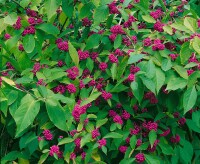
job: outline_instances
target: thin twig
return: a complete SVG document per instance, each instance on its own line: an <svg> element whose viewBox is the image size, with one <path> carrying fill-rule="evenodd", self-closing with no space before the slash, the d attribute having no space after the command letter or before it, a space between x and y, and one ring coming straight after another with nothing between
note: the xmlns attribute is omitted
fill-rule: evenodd
<svg viewBox="0 0 200 164"><path fill-rule="evenodd" d="M118 24L120 25L122 21L122 17L121 17Z"/></svg>
<svg viewBox="0 0 200 164"><path fill-rule="evenodd" d="M67 18L66 18L64 23L62 27L61 28L60 32L62 32L65 25L67 21Z"/></svg>

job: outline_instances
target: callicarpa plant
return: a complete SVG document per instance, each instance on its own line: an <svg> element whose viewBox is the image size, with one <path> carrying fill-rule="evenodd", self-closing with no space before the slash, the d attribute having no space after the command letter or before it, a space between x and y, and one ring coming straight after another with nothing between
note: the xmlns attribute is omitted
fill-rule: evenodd
<svg viewBox="0 0 200 164"><path fill-rule="evenodd" d="M200 4L199 0L89 0L0 0L0 97L0 133L1 143L0 155L2 164L12 163L25 164L65 164L132 164L136 163L151 164L200 164Z"/></svg>

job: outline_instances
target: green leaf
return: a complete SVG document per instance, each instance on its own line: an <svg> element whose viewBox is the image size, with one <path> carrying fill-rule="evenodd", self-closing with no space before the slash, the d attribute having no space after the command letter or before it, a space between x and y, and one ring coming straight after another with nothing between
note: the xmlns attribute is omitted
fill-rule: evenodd
<svg viewBox="0 0 200 164"><path fill-rule="evenodd" d="M184 25L191 31L194 33L195 33L198 27L196 19L189 17L185 17L184 21Z"/></svg>
<svg viewBox="0 0 200 164"><path fill-rule="evenodd" d="M195 86L192 87L186 90L183 96L183 101L184 113L188 112L195 104L197 99L197 92L195 88Z"/></svg>
<svg viewBox="0 0 200 164"><path fill-rule="evenodd" d="M199 54L200 54L200 41L199 37L195 37L192 42L192 45L195 51Z"/></svg>
<svg viewBox="0 0 200 164"><path fill-rule="evenodd" d="M173 35L173 30L171 26L167 25L163 27L164 31L170 35Z"/></svg>
<svg viewBox="0 0 200 164"><path fill-rule="evenodd" d="M8 104L8 99L6 98L5 93L2 93L4 92L0 90L0 98L1 96L0 102L0 106L1 106L0 110L7 118L7 113L9 102ZM14 95L15 96L14 94L11 99L13 99L11 100L15 99ZM11 91L8 96L11 95L12 95L12 91ZM19 92L13 91L17 93Z"/></svg>
<svg viewBox="0 0 200 164"><path fill-rule="evenodd" d="M17 99L18 97L18 93L20 92L13 90L11 90L8 95L7 98L8 96L8 105L10 105L14 103ZM2 98L2 97L1 96L1 98Z"/></svg>
<svg viewBox="0 0 200 164"><path fill-rule="evenodd" d="M167 142L163 139L161 140L160 141L158 144L161 149L163 154L168 155L173 155L174 153L174 151L171 145L168 144L170 143L164 143Z"/></svg>
<svg viewBox="0 0 200 164"><path fill-rule="evenodd" d="M57 10L61 2L61 0L55 0L57 1L53 0L46 0L44 4L45 10L46 8L47 16L48 20L49 20L56 14L56 10Z"/></svg>
<svg viewBox="0 0 200 164"><path fill-rule="evenodd" d="M100 4L103 5L105 5L110 3L114 0L100 0Z"/></svg>
<svg viewBox="0 0 200 164"><path fill-rule="evenodd" d="M96 120L97 116L93 114L89 114L88 113L87 118L95 118Z"/></svg>
<svg viewBox="0 0 200 164"><path fill-rule="evenodd" d="M49 155L49 153L45 153L41 155L40 158L38 162L38 164L40 164L44 163L47 158Z"/></svg>
<svg viewBox="0 0 200 164"><path fill-rule="evenodd" d="M91 3L87 3L89 4L83 4L85 5L81 8L79 16L80 20L81 19L85 17L88 17L90 15L91 11L91 5L92 7Z"/></svg>
<svg viewBox="0 0 200 164"><path fill-rule="evenodd" d="M142 15L143 20L144 20L149 23L156 23L156 20L149 15Z"/></svg>
<svg viewBox="0 0 200 164"><path fill-rule="evenodd" d="M20 137L22 135L21 132L23 132L28 126L32 124L40 109L40 103L33 98L30 94L26 94L28 95L24 96L19 107L16 111L14 115L14 119L16 123L17 126L16 137Z"/></svg>
<svg viewBox="0 0 200 164"><path fill-rule="evenodd" d="M181 139L180 143L184 146L182 147L179 146L180 152L180 156L185 163L190 163L192 161L193 153L193 145L189 142L186 140L182 138Z"/></svg>
<svg viewBox="0 0 200 164"><path fill-rule="evenodd" d="M140 146L135 149L137 150L146 150L148 148L149 144L149 142L145 142L140 145Z"/></svg>
<svg viewBox="0 0 200 164"><path fill-rule="evenodd" d="M103 137L106 138L122 138L124 136L120 134L115 132L111 132L107 134Z"/></svg>
<svg viewBox="0 0 200 164"><path fill-rule="evenodd" d="M124 0L123 5L124 8L126 8L132 0Z"/></svg>
<svg viewBox="0 0 200 164"><path fill-rule="evenodd" d="M114 42L114 47L116 50L119 46L120 48L120 46L122 42L122 36L119 34L118 34Z"/></svg>
<svg viewBox="0 0 200 164"><path fill-rule="evenodd" d="M118 80L121 79L124 72L127 66L127 64L128 58L126 57L125 56L119 64L118 63L117 74L117 78Z"/></svg>
<svg viewBox="0 0 200 164"><path fill-rule="evenodd" d="M113 92L117 92L118 93L128 89L130 88L122 84L117 85L119 84L117 84L115 87L108 91L112 93Z"/></svg>
<svg viewBox="0 0 200 164"><path fill-rule="evenodd" d="M35 46L35 40L33 35L27 35L23 37L23 42L24 50L28 53L30 53L34 50Z"/></svg>
<svg viewBox="0 0 200 164"><path fill-rule="evenodd" d="M33 63L28 56L28 54L26 53L21 53L20 55L16 57L17 59L17 63L20 65L21 69L21 70L30 69L31 66L32 68Z"/></svg>
<svg viewBox="0 0 200 164"><path fill-rule="evenodd" d="M144 92L144 87L140 79L138 77L137 81L132 82L131 84L131 88L133 92L134 95L139 102L141 102L143 98Z"/></svg>
<svg viewBox="0 0 200 164"><path fill-rule="evenodd" d="M60 33L59 29L55 26L52 24L48 23L44 23L42 24L41 24L37 26L36 27L36 28L41 30L47 33L47 34L51 34L55 36Z"/></svg>
<svg viewBox="0 0 200 164"><path fill-rule="evenodd" d="M182 78L174 78L172 79L168 82L166 90L172 90L183 89L187 84L187 80Z"/></svg>
<svg viewBox="0 0 200 164"><path fill-rule="evenodd" d="M10 25L12 25L16 23L17 19L17 14L13 12L14 13L11 13L4 18L4 23Z"/></svg>
<svg viewBox="0 0 200 164"><path fill-rule="evenodd" d="M96 128L98 128L105 124L108 120L106 117L105 119L97 120L96 124Z"/></svg>
<svg viewBox="0 0 200 164"><path fill-rule="evenodd" d="M170 25L170 26L178 30L183 31L189 33L190 33L190 30L189 30L181 23L176 22Z"/></svg>
<svg viewBox="0 0 200 164"><path fill-rule="evenodd" d="M156 131L152 130L150 131L148 137L149 135L149 140L151 147L152 148L157 137L157 135Z"/></svg>
<svg viewBox="0 0 200 164"><path fill-rule="evenodd" d="M113 63L111 69L111 73L113 81L116 79L117 71L117 64L115 63Z"/></svg>
<svg viewBox="0 0 200 164"><path fill-rule="evenodd" d="M187 84L188 88L190 87L192 87L198 82L198 78L200 78L200 72L198 71L196 71L192 73L188 78L188 86Z"/></svg>
<svg viewBox="0 0 200 164"><path fill-rule="evenodd" d="M5 50L7 48L8 50L12 50L13 48L17 46L18 40L20 39L20 35L16 35L10 38L10 39L6 41L6 46L8 47L5 48L4 46Z"/></svg>
<svg viewBox="0 0 200 164"><path fill-rule="evenodd" d="M140 2L138 3L134 3L134 6L139 9L145 13L147 13L147 12L149 8L149 0L140 0Z"/></svg>
<svg viewBox="0 0 200 164"><path fill-rule="evenodd" d="M142 58L146 55L142 54L135 54L131 53L129 59L128 60L128 64L132 64L137 62L142 59L144 59Z"/></svg>
<svg viewBox="0 0 200 164"><path fill-rule="evenodd" d="M73 45L72 46L71 42L68 42L69 48L69 53L75 65L78 67L79 63L79 57L77 52Z"/></svg>
<svg viewBox="0 0 200 164"><path fill-rule="evenodd" d="M45 102L46 106L47 112L50 119L54 124L56 127L64 131L68 130L67 129L66 120L67 120L66 116L67 116L63 108L62 107L56 100L52 99L47 99L46 104Z"/></svg>
<svg viewBox="0 0 200 164"><path fill-rule="evenodd" d="M37 137L34 132L31 132L27 133L20 138L20 142L19 143L20 149L27 148L29 149L30 154L34 152L38 147L38 141Z"/></svg>
<svg viewBox="0 0 200 164"><path fill-rule="evenodd" d="M94 62L91 58L87 58L87 61L86 65L90 72L92 72L92 71L94 67Z"/></svg>
<svg viewBox="0 0 200 164"><path fill-rule="evenodd" d="M87 133L89 134L84 135L81 139L80 147L82 148L85 144L91 141L92 137L91 133Z"/></svg>
<svg viewBox="0 0 200 164"><path fill-rule="evenodd" d="M163 71L167 71L171 69L172 65L171 60L169 59L164 59L162 62L162 63L161 67Z"/></svg>
<svg viewBox="0 0 200 164"><path fill-rule="evenodd" d="M15 86L15 84L12 80L5 77L1 77L1 79L11 86Z"/></svg>
<svg viewBox="0 0 200 164"><path fill-rule="evenodd" d="M61 145L73 142L75 140L71 138L64 138L60 141L59 141L58 145Z"/></svg>
<svg viewBox="0 0 200 164"><path fill-rule="evenodd" d="M185 79L188 79L188 76L187 71L184 67L177 65L173 67L179 75Z"/></svg>
<svg viewBox="0 0 200 164"><path fill-rule="evenodd" d="M145 77L146 76L142 76L140 77L144 85L155 94L155 91L156 87L154 81L150 79Z"/></svg>
<svg viewBox="0 0 200 164"><path fill-rule="evenodd" d="M94 34L90 36L87 40L86 44L86 48L84 49L91 49L97 47L99 45L101 36L98 34Z"/></svg>
<svg viewBox="0 0 200 164"><path fill-rule="evenodd" d="M28 6L31 1L32 0L21 0L20 3L20 5L24 8Z"/></svg>
<svg viewBox="0 0 200 164"><path fill-rule="evenodd" d="M105 152L103 153L107 155L107 148L104 146L102 146L102 151ZM99 162L100 164L104 164L104 162ZM98 162L97 161L97 163L98 163ZM106 164L106 163L105 162L105 164Z"/></svg>
<svg viewBox="0 0 200 164"><path fill-rule="evenodd" d="M185 42L181 47L180 56L181 62L183 65L186 61L187 62L191 55L192 51L189 47L190 47L190 43L189 42Z"/></svg>
<svg viewBox="0 0 200 164"><path fill-rule="evenodd" d="M70 0L62 0L62 9L66 15L67 16L70 18L73 16L74 6L74 1Z"/></svg>
<svg viewBox="0 0 200 164"><path fill-rule="evenodd" d="M156 90L157 94L158 94L161 88L164 84L165 82L165 74L164 73L161 69L157 68L156 69L156 73L154 79L154 81L156 85Z"/></svg>
<svg viewBox="0 0 200 164"><path fill-rule="evenodd" d="M102 5L104 6L99 6L99 7L95 9L94 14L94 24L97 25L98 25L102 22L106 20L108 15L109 15L109 10L107 5Z"/></svg>
<svg viewBox="0 0 200 164"><path fill-rule="evenodd" d="M6 0L0 0L0 4L5 4Z"/></svg>
<svg viewBox="0 0 200 164"><path fill-rule="evenodd" d="M81 106L83 106L97 99L101 94L101 92L93 92L87 99L82 101L81 104Z"/></svg>
<svg viewBox="0 0 200 164"><path fill-rule="evenodd" d="M123 158L125 159L121 160L119 164L133 164L135 160L134 158Z"/></svg>
<svg viewBox="0 0 200 164"><path fill-rule="evenodd" d="M195 126L200 127L200 110L192 112L192 121L197 125Z"/></svg>
<svg viewBox="0 0 200 164"><path fill-rule="evenodd" d="M118 10L121 14L123 19L126 21L128 21L129 16L127 12L124 11L126 10L119 8Z"/></svg>
<svg viewBox="0 0 200 164"><path fill-rule="evenodd" d="M79 123L77 129L77 131L81 131L83 128L83 123Z"/></svg>
<svg viewBox="0 0 200 164"><path fill-rule="evenodd" d="M195 122L190 119L186 119L186 123L189 128L190 129L194 131L195 132L200 133L200 127L198 127L195 123Z"/></svg>
<svg viewBox="0 0 200 164"><path fill-rule="evenodd" d="M85 127L88 132L92 132L94 129L94 125L93 124L89 122L86 126L87 127Z"/></svg>
<svg viewBox="0 0 200 164"><path fill-rule="evenodd" d="M5 154L7 155L2 158L1 159L1 164L5 164L9 162L9 161L12 162L17 159L20 155L21 153L17 151L13 151L9 152L8 154Z"/></svg>
<svg viewBox="0 0 200 164"><path fill-rule="evenodd" d="M198 66L198 64L193 62L191 62L187 64L184 68L187 68L185 69L194 67Z"/></svg>
<svg viewBox="0 0 200 164"><path fill-rule="evenodd" d="M152 60L149 60L147 65L146 74L146 78L147 76L150 80L151 79L155 76L156 72L156 69L154 64Z"/></svg>
<svg viewBox="0 0 200 164"><path fill-rule="evenodd" d="M167 10L165 5L163 1L164 0L158 0L164 12L165 11L166 13Z"/></svg>
<svg viewBox="0 0 200 164"><path fill-rule="evenodd" d="M136 149L135 148L137 142L137 138L136 135L133 135L130 139L130 145L132 149Z"/></svg>
<svg viewBox="0 0 200 164"><path fill-rule="evenodd" d="M150 164L160 164L161 163L159 159L158 158L158 157L151 155L149 155L145 154L145 158L147 163Z"/></svg>

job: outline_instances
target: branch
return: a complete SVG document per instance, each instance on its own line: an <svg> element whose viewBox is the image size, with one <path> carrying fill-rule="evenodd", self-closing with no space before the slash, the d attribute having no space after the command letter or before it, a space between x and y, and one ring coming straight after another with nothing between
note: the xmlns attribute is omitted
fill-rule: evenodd
<svg viewBox="0 0 200 164"><path fill-rule="evenodd" d="M67 21L67 18L66 18L64 23L62 27L61 28L60 32L62 32L65 25Z"/></svg>

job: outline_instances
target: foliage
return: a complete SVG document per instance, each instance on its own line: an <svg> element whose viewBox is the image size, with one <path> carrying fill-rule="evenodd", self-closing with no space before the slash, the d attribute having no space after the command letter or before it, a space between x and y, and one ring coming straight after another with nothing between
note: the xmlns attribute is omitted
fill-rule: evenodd
<svg viewBox="0 0 200 164"><path fill-rule="evenodd" d="M200 45L200 5L198 0L185 1L153 0L122 0L118 1L108 0L20 0L0 0L0 64L0 111L1 117L0 126L1 150L0 155L2 164L11 162L20 163L91 163L95 164L114 163L126 164L139 163L155 164L168 163L177 164L200 163Z"/></svg>

